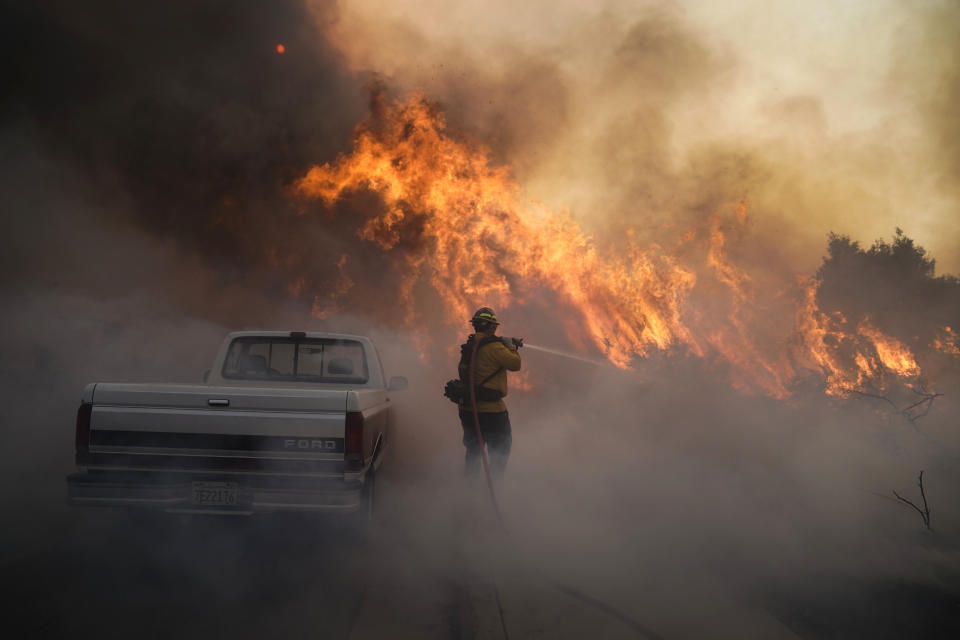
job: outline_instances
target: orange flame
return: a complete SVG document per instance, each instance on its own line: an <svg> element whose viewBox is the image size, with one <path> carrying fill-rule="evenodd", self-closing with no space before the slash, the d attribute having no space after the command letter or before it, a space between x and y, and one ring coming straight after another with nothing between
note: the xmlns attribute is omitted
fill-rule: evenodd
<svg viewBox="0 0 960 640"><path fill-rule="evenodd" d="M931 346L937 350L949 355L956 356L960 356L960 334L958 334L949 326L945 326L935 338Z"/></svg>
<svg viewBox="0 0 960 640"><path fill-rule="evenodd" d="M822 374L828 395L844 396L869 384L883 386L888 379L919 377L920 371L911 350L864 319L851 330L843 315L822 313L817 304L818 281L802 282L795 326L766 331L770 340L757 340L758 327L770 324L764 302L758 302L754 279L729 258L727 228L743 230L748 220L746 202L741 202L732 216L713 215L700 259L707 267L700 272L657 245L641 247L629 230L624 236L625 249L619 252L600 245L564 212L551 212L524 200L507 167L493 166L486 148L470 145L447 134L444 116L420 94L402 104L376 100L371 117L357 127L353 149L331 163L312 167L293 187L299 198L320 200L329 207L352 192L369 191L378 194L384 207L361 224L360 237L386 251L396 251L404 265L398 296L405 306L405 322L412 326L421 318L412 295L417 284L426 284L442 298L446 320L459 327L480 302L503 309L522 300L529 292L552 291L559 302L573 309L577 319L564 322L572 345L591 344L621 369L652 351L679 348L698 357L713 357L729 366L736 388L785 398L804 369ZM691 301L694 290L705 278L729 298L712 317ZM699 242L696 230L685 233L679 247ZM315 313L322 316L329 308L315 304ZM334 302L349 286L330 294Z"/></svg>
<svg viewBox="0 0 960 640"><path fill-rule="evenodd" d="M920 373L920 369L910 349L894 337L885 335L871 324L869 318L865 318L857 328L858 333L869 341L876 353L876 357L884 368L897 376L906 378L917 377Z"/></svg>
<svg viewBox="0 0 960 640"><path fill-rule="evenodd" d="M295 187L300 196L319 199L330 205L346 193L363 189L379 193L387 211L368 220L361 230L361 237L387 250L397 246L410 221L418 223L429 250L405 254L408 269L400 296L408 300L407 319L411 323L418 318L410 293L417 280L423 277L445 301L448 320L460 325L478 299L504 308L511 304L516 290L511 281L553 290L580 312L592 342L617 366L627 367L632 357L692 340L680 317L683 299L695 282L695 275L667 256L632 245L624 258L604 256L592 240L567 215L547 215L519 199L519 189L505 168L491 167L485 149L472 149L446 135L444 118L419 96L401 105L383 105L380 117L359 127L353 151L331 164L313 167Z"/></svg>
<svg viewBox="0 0 960 640"><path fill-rule="evenodd" d="M765 354L757 345L753 335L753 327L757 325L755 296L751 289L751 279L749 275L730 261L726 251L727 238L722 229L722 219L718 214L711 219L710 239L706 262L714 271L718 280L730 290L732 299L726 325L718 323L708 334L707 339L720 358L731 365L733 385L740 391L751 392L757 389L771 396L783 398L790 394L788 387L794 375L793 366L780 354ZM736 207L734 224L742 229L747 221L747 206L744 200Z"/></svg>
<svg viewBox="0 0 960 640"><path fill-rule="evenodd" d="M874 326L868 318L864 318L853 331L847 330L847 319L841 313L825 314L819 309L816 299L819 282L812 280L806 284L803 303L799 312L797 324L801 345L800 357L812 362L813 367L822 373L826 382L826 392L831 395L844 397L855 391L863 391L869 382L882 391L889 376L904 378L917 378L921 372L910 349L896 338L885 334Z"/></svg>

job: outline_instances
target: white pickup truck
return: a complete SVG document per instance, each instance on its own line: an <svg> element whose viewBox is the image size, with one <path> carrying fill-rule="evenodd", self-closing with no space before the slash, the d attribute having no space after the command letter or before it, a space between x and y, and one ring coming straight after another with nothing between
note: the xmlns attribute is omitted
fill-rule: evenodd
<svg viewBox="0 0 960 640"><path fill-rule="evenodd" d="M203 384L126 384L96 383L86 386L76 420L76 472L66 478L70 504L148 508L170 512L244 514L277 511L347 511L371 513L375 473L382 463L390 437L391 419L390 391L405 389L408 381L402 377L386 378L377 352L370 339L353 335L295 332L235 332L227 336Z"/></svg>

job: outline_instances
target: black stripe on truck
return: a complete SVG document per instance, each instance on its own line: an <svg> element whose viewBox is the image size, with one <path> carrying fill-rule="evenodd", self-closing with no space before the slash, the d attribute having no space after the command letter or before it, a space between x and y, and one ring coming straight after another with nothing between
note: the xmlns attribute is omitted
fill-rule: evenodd
<svg viewBox="0 0 960 640"><path fill-rule="evenodd" d="M272 451L327 453L344 453L344 439L329 437L275 436L157 432L113 430L93 430L90 436L90 446L99 446L235 451Z"/></svg>

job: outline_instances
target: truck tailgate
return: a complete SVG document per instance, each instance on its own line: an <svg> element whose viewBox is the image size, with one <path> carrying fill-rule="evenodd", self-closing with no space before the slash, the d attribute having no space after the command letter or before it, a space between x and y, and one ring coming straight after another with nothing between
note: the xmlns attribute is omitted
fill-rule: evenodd
<svg viewBox="0 0 960 640"><path fill-rule="evenodd" d="M96 386L90 425L90 454L94 463L98 453L125 454L227 457L304 460L343 460L344 430L348 391L341 389L320 390L316 389L213 387L181 385L134 385L109 384Z"/></svg>

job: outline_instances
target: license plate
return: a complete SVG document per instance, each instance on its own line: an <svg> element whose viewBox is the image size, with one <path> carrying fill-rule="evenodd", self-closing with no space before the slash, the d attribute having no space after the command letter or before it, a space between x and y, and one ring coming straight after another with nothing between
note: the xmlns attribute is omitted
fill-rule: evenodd
<svg viewBox="0 0 960 640"><path fill-rule="evenodd" d="M238 505L239 491L238 483L228 482L192 482L192 504L201 505L234 506Z"/></svg>

